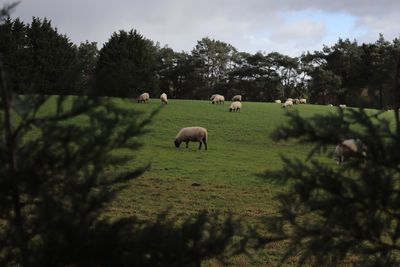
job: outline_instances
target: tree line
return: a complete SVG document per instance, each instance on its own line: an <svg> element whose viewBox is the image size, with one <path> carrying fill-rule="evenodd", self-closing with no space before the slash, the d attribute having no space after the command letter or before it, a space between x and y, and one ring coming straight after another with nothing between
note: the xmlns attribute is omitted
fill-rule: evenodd
<svg viewBox="0 0 400 267"><path fill-rule="evenodd" d="M311 103L326 104L346 104L351 106L370 107L383 109L394 106L392 89L394 81L395 52L400 46L400 40L397 38L390 42L381 35L374 43L360 44L355 40L341 39L331 46L324 45L322 50L304 53L298 57L292 57L275 52L267 53L261 51L254 54L238 51L233 45L206 37L199 40L191 52L178 52L167 46L163 47L134 30L114 32L100 50L96 43L87 41L78 45L73 44L66 35L61 34L51 25L51 21L34 17L31 23L26 24L18 19L7 18L0 27L0 50L4 56L4 64L16 92L23 94L58 94L77 95L86 94L85 86L88 82L97 84L94 94L104 96L135 97L145 90L152 95L158 95L164 91L170 98L207 99L213 92L229 96L241 93L247 101L270 101L292 97L306 97Z"/></svg>

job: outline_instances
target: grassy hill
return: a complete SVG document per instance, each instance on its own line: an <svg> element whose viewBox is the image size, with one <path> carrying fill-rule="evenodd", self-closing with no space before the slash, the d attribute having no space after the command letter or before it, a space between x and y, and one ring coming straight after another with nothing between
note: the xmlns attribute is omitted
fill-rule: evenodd
<svg viewBox="0 0 400 267"><path fill-rule="evenodd" d="M175 215L186 216L202 210L224 214L232 213L250 223L254 223L262 216L276 211L276 202L274 198L283 188L258 176L266 170L276 170L282 166L280 156L284 154L302 158L306 157L309 147L292 142L275 142L270 139L270 133L278 126L286 122L285 111L278 103L253 103L243 102L243 110L239 113L228 112L229 104L221 105L213 105L208 101L184 100L169 100L169 104L163 107L150 127L150 132L141 138L144 147L136 155L132 155L132 164L126 168L137 166L151 162L151 168L139 178L131 183L127 189L122 193L109 210L114 216L125 216L134 215L148 219L154 218L157 214L166 210ZM207 128L209 133L208 150L198 150L198 143L189 143L189 149L185 149L185 143L178 149L172 144L179 129L189 126L201 126ZM282 245L271 246L267 251L258 251L251 260L245 256L238 256L231 260L231 264L241 266L254 265L258 266L275 262ZM316 105L299 105L295 107L304 117L329 112L335 112L336 108ZM161 106L159 100L153 98L148 105L127 102L123 104L148 112ZM321 160L336 164L329 157L321 156Z"/></svg>
<svg viewBox="0 0 400 267"><path fill-rule="evenodd" d="M276 212L277 204L275 197L285 188L280 185L274 184L259 175L267 170L276 170L282 167L281 155L305 159L310 147L292 141L286 142L274 142L270 137L271 132L280 125L286 123L285 113L293 111L282 109L280 104L244 102L241 113L228 112L230 101L223 105L212 105L209 101L187 100L170 100L168 105L161 106L159 99L151 99L149 104L139 104L134 101L115 99L119 104L129 108L134 108L149 113L155 109L162 108L148 128L149 132L140 138L143 147L133 154L125 151L115 151L132 159L128 165L109 171L116 172L126 169L130 169L150 163L151 167L139 178L130 182L128 186L108 208L107 212L116 217L133 215L145 219L153 219L160 213L168 210L169 214L182 218L204 210L224 215L230 213L250 224L259 224L259 219L266 215ZM283 247L281 243L270 245L267 249L255 252L251 258L241 255L228 260L232 266L266 266L276 263ZM177 150L173 142L181 127L200 126L207 128L209 133L208 150L198 150L198 143L191 142L187 150L184 143ZM337 111L335 107L315 105L298 105L293 108L305 117ZM327 155L320 155L320 160L335 165L335 161ZM218 266L217 262L210 260L204 266ZM51 106L42 111L47 112ZM394 115L389 112L386 116Z"/></svg>
<svg viewBox="0 0 400 267"><path fill-rule="evenodd" d="M182 100L170 100L168 105L164 106L151 125L149 133L141 139L143 146L136 159L132 157L132 165L127 168L150 162L152 167L143 176L133 183L131 188L122 197L115 212L134 214L141 216L151 216L159 211L170 207L184 213L191 213L202 209L238 212L240 214L249 212L251 216L255 216L271 204L272 198L279 189L256 176L267 169L273 170L281 167L280 154L305 157L308 150L306 146L293 143L281 142L277 143L271 140L269 135L277 126L285 122L284 111L278 104L268 103L243 103L243 110L239 113L228 112L229 104L221 105L213 105L208 101ZM208 150L198 150L198 143L189 142L189 149L185 149L185 143L178 149L174 146L173 142L178 131L183 127L200 126L207 128L209 133ZM323 112L329 112L328 107L311 105L305 105L296 107L304 117ZM144 111L150 111L161 106L158 100L153 99L148 105L142 104L126 104ZM137 203L140 212L131 203Z"/></svg>

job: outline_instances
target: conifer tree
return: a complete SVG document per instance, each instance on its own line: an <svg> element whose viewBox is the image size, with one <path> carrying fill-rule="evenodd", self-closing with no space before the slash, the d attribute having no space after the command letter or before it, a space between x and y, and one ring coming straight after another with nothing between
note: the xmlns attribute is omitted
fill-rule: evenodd
<svg viewBox="0 0 400 267"><path fill-rule="evenodd" d="M288 185L289 189L278 197L280 205L278 215L269 217L266 225L271 235L269 240L288 240L289 245L281 261L287 260L292 256L299 256L299 265L308 264L315 266L339 266L345 263L355 266L400 266L400 214L399 210L400 202L400 124L399 115L400 93L400 57L397 53L397 65L393 72L397 74L395 88L397 105L393 112L359 110L351 109L305 119L297 112L288 112L289 122L275 131L272 136L276 141L294 139L300 142L310 144L311 149L308 161L284 157L284 166L280 172L267 172L266 176L280 183ZM315 156L319 154L329 154L339 142L350 138L359 139L366 148L366 155L352 158L340 165L319 160Z"/></svg>
<svg viewBox="0 0 400 267"><path fill-rule="evenodd" d="M151 95L158 92L158 84L156 79L156 75L157 61L156 63L157 50L152 41L143 37L138 31L132 30L128 32L122 30L117 33L115 31L99 52L98 60L95 72L95 78L97 85L97 95L101 95L127 97L135 97L146 91Z"/></svg>

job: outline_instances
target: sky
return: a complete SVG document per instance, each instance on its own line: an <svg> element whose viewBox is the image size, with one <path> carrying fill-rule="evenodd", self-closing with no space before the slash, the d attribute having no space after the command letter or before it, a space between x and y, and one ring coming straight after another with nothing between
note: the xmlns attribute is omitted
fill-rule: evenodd
<svg viewBox="0 0 400 267"><path fill-rule="evenodd" d="M97 42L99 50L115 31L135 29L145 37L159 43L162 47L166 45L176 51L190 52L201 38L205 37L229 43L241 52L255 53L259 51L266 52L277 52L291 56L300 56L302 52L321 50L324 45L333 45L339 38L352 40L356 39L359 43L374 43L381 32L388 41L400 37L400 0L197 0L115 0L111 1L101 0L23 0L11 14L12 18L18 18L29 24L34 17L51 19L52 26L57 28L59 33L67 35L71 41L79 45L82 41ZM15 1L1 0L1 7Z"/></svg>

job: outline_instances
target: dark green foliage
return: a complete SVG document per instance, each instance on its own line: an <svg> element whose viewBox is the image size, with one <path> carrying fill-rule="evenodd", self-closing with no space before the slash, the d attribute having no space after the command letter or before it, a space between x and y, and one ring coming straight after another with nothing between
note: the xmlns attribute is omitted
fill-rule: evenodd
<svg viewBox="0 0 400 267"><path fill-rule="evenodd" d="M51 94L75 94L80 92L81 73L77 64L77 49L69 40L66 36L60 34L52 26L50 21L46 19L33 18L32 23L27 25L22 22L18 19L12 20L7 18L0 28L0 52L3 56L3 61L4 67L8 74L7 76L14 91L20 93Z"/></svg>
<svg viewBox="0 0 400 267"><path fill-rule="evenodd" d="M206 98L217 92L226 96L228 90L227 86L228 74L234 67L234 60L238 51L232 46L223 42L206 37L199 40L191 53L195 68L195 72L199 80L199 83L194 93L201 98Z"/></svg>
<svg viewBox="0 0 400 267"><path fill-rule="evenodd" d="M95 42L89 43L87 40L85 43L81 43L78 48L78 59L82 66L83 72L85 76L86 79L90 79L93 74L95 70L95 67L97 63L99 53L97 49L97 43Z"/></svg>
<svg viewBox="0 0 400 267"><path fill-rule="evenodd" d="M340 104L345 104L353 106L385 109L395 106L394 100L393 89L395 72L394 71L396 63L396 55L399 48L399 40L395 39L391 42L386 41L381 34L375 43L359 45L356 40L353 41L340 39L335 44L330 47L326 46L320 51L305 54L301 58L303 65L303 69L311 78L309 85L310 92L309 97L313 103L325 104L329 103L337 105Z"/></svg>
<svg viewBox="0 0 400 267"><path fill-rule="evenodd" d="M230 72L231 79L233 80L232 84L240 89L241 94L245 95L246 99L251 101L258 100L271 102L276 99L285 99L291 97L303 97L304 93L302 90L302 86L296 81L298 65L298 60L275 52L267 54L259 52L253 55L251 55L242 53L240 62L234 70Z"/></svg>
<svg viewBox="0 0 400 267"><path fill-rule="evenodd" d="M136 138L146 132L144 128L155 114L155 112L148 118L141 119L140 113L132 109L119 107L109 98L26 96L12 95L2 86L2 103L0 149L1 164L0 169L0 266L65 266L69 264L80 266L199 266L202 260L211 257L220 256L232 243L232 238L239 230L232 219L211 217L204 213L181 222L174 218L161 217L155 222L139 221L134 218L109 218L105 212L106 207L125 186L127 181L139 176L147 167L117 173L113 170L133 159L114 152L135 150L140 146ZM53 106L56 101L54 110L43 115L41 110ZM72 119L81 121L70 123Z"/></svg>
<svg viewBox="0 0 400 267"><path fill-rule="evenodd" d="M284 168L276 173L267 173L267 177L289 186L289 190L279 196L280 208L279 215L268 218L267 227L273 237L290 240L283 262L292 256L300 256L299 265L310 263L314 266L336 266L347 262L357 266L398 266L400 262L400 215L399 211L400 199L400 133L391 122L381 118L379 113L360 110L350 110L325 116L316 116L309 119L303 119L296 112L288 113L290 123L277 129L272 136L276 140L287 140L294 138L300 142L314 144L307 162L284 157ZM314 153L323 153L329 156L335 145L347 138L360 139L367 148L366 157L354 157L339 166L318 161L313 159Z"/></svg>
<svg viewBox="0 0 400 267"><path fill-rule="evenodd" d="M127 32L122 30L118 33L114 33L109 40L100 51L95 73L95 78L97 90L96 94L101 95L127 97L136 97L142 93L147 92L152 96L158 93L158 86L156 78L156 48L152 41L145 38L135 30Z"/></svg>

